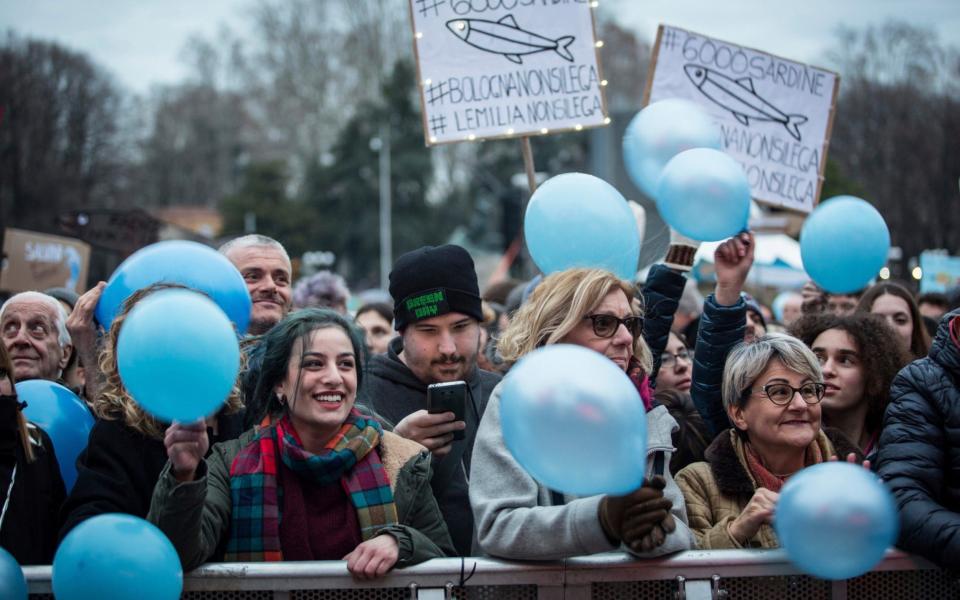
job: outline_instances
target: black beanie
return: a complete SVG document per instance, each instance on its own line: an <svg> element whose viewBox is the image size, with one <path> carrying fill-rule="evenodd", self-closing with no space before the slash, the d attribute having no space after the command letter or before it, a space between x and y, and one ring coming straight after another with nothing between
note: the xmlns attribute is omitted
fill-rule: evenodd
<svg viewBox="0 0 960 600"><path fill-rule="evenodd" d="M394 301L395 327L399 332L410 323L452 312L462 313L481 321L483 317L478 283L473 260L466 250L457 245L446 245L438 247L427 246L408 252L397 259L389 276L389 291Z"/></svg>

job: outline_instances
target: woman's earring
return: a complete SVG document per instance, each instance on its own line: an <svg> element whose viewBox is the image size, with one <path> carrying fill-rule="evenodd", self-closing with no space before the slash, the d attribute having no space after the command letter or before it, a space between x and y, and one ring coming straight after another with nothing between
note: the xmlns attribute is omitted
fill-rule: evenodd
<svg viewBox="0 0 960 600"><path fill-rule="evenodd" d="M280 404L281 405L286 405L287 403L287 397L283 394L278 393L276 396L277 400Z"/></svg>

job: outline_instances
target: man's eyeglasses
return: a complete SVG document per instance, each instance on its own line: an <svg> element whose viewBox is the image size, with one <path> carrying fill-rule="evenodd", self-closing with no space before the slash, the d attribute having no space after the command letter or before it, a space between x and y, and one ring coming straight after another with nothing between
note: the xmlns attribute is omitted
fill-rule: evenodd
<svg viewBox="0 0 960 600"><path fill-rule="evenodd" d="M584 316L584 319L590 319L592 323L592 328L595 335L602 338L608 338L614 336L620 324L623 324L635 339L639 337L643 331L643 317L637 316L632 316L621 319L612 315L598 314Z"/></svg>
<svg viewBox="0 0 960 600"><path fill-rule="evenodd" d="M806 403L811 405L819 403L822 399L825 393L825 385L822 383L806 383L797 389L785 383L771 383L763 386L760 390L752 389L748 390L748 392L762 391L775 405L782 406L788 405L792 400L795 394L799 392L802 398Z"/></svg>
<svg viewBox="0 0 960 600"><path fill-rule="evenodd" d="M692 363L694 357L693 352L686 349L684 349L675 354L664 351L661 355L661 368L669 369L674 367L679 360L684 360Z"/></svg>

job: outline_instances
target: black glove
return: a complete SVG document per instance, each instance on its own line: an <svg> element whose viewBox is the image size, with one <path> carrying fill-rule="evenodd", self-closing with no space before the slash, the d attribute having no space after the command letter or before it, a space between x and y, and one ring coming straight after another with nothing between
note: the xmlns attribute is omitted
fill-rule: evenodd
<svg viewBox="0 0 960 600"><path fill-rule="evenodd" d="M662 496L666 481L660 476L655 476L633 492L625 496L605 496L601 502L598 512L601 525L609 540L613 543L635 541L649 534L657 524L661 523L668 517L672 502Z"/></svg>

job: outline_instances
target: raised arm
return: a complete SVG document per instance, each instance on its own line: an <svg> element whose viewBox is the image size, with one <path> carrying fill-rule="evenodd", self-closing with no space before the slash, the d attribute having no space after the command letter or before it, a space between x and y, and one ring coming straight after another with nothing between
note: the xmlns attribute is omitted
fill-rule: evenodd
<svg viewBox="0 0 960 600"><path fill-rule="evenodd" d="M748 232L744 232L720 244L714 255L717 281L715 291L705 301L696 343L692 378L691 397L713 436L730 426L722 404L722 382L724 365L729 351L744 339L746 323L746 305L741 296L743 286L754 259L754 236Z"/></svg>

